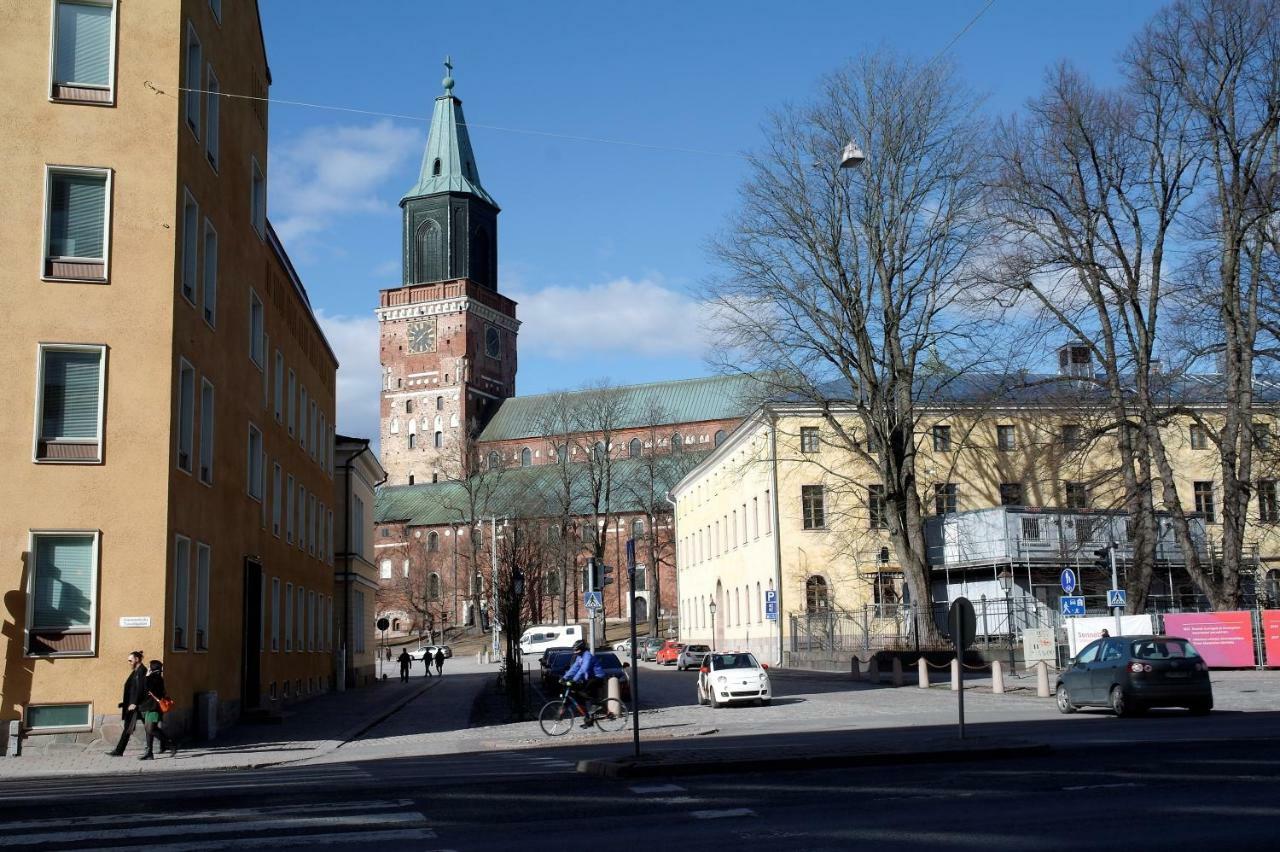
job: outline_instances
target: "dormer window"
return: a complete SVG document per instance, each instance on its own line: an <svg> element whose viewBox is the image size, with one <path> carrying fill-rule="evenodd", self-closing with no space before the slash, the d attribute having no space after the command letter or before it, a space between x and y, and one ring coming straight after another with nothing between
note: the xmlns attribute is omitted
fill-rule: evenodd
<svg viewBox="0 0 1280 852"><path fill-rule="evenodd" d="M432 172L433 176L437 176L441 175L441 161L438 157L433 163Z"/></svg>

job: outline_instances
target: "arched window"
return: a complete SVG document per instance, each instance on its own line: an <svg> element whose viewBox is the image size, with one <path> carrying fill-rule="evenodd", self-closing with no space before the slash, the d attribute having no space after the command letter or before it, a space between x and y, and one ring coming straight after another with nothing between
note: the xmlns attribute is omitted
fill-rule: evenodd
<svg viewBox="0 0 1280 852"><path fill-rule="evenodd" d="M409 559L405 559L403 563L403 572L402 576L405 578L408 578L410 573L411 563Z"/></svg>
<svg viewBox="0 0 1280 852"><path fill-rule="evenodd" d="M415 485L415 476L411 472L408 476L408 485Z"/></svg>
<svg viewBox="0 0 1280 852"><path fill-rule="evenodd" d="M440 599L441 595L441 579L438 573L433 572L428 576L427 589L427 596L428 600L436 601Z"/></svg>
<svg viewBox="0 0 1280 852"><path fill-rule="evenodd" d="M639 438L634 438L629 442L628 449L628 455L632 458L637 458L641 456L642 452L642 443Z"/></svg>
<svg viewBox="0 0 1280 852"><path fill-rule="evenodd" d="M632 521L631 528L631 537L639 542L644 536L644 523L642 519L637 518Z"/></svg>
<svg viewBox="0 0 1280 852"><path fill-rule="evenodd" d="M436 403L436 410L440 412L443 408L443 396L437 396L435 401Z"/></svg>
<svg viewBox="0 0 1280 852"><path fill-rule="evenodd" d="M433 219L428 219L419 226L416 234L417 260L416 282L428 282L444 279L444 244L442 231L439 224Z"/></svg>
<svg viewBox="0 0 1280 852"><path fill-rule="evenodd" d="M432 531L428 534L427 541L427 552L437 552L439 549L439 536L437 532Z"/></svg>
<svg viewBox="0 0 1280 852"><path fill-rule="evenodd" d="M671 448L672 452L680 452L682 449L682 436L678 433L674 433L671 438Z"/></svg>
<svg viewBox="0 0 1280 852"><path fill-rule="evenodd" d="M806 611L811 612L827 611L830 607L827 581L822 577L815 574L807 578L805 586L806 590Z"/></svg>
<svg viewBox="0 0 1280 852"><path fill-rule="evenodd" d="M550 569L546 576L546 595L553 597L558 597L561 591L560 584L560 577L558 569Z"/></svg>
<svg viewBox="0 0 1280 852"><path fill-rule="evenodd" d="M764 619L764 610L761 584L757 581L757 622L762 623Z"/></svg>
<svg viewBox="0 0 1280 852"><path fill-rule="evenodd" d="M413 399L406 399L404 405L406 413L413 413Z"/></svg>
<svg viewBox="0 0 1280 852"><path fill-rule="evenodd" d="M741 625L741 607L740 590L735 587L734 592L734 605L735 625Z"/></svg>
<svg viewBox="0 0 1280 852"><path fill-rule="evenodd" d="M392 632L399 632L401 629L401 622L399 618L394 618L392 624Z"/></svg>
<svg viewBox="0 0 1280 852"><path fill-rule="evenodd" d="M521 450L520 458L521 458L521 467L528 467L532 465L532 452L530 448L526 447Z"/></svg>
<svg viewBox="0 0 1280 852"><path fill-rule="evenodd" d="M416 434L410 432L407 437L409 449L415 449L416 445Z"/></svg>
<svg viewBox="0 0 1280 852"><path fill-rule="evenodd" d="M714 436L714 445L717 447L722 444L726 437L726 430L718 430Z"/></svg>
<svg viewBox="0 0 1280 852"><path fill-rule="evenodd" d="M476 230L473 237L474 241L471 277L478 282L487 285L491 285L491 270L492 266L491 257L491 244L486 230L482 227Z"/></svg>
<svg viewBox="0 0 1280 852"><path fill-rule="evenodd" d="M490 470L494 470L498 469L501 463L501 459L500 454L496 451L492 451L488 454L487 461L487 465Z"/></svg>
<svg viewBox="0 0 1280 852"><path fill-rule="evenodd" d="M392 576L392 562L388 559L384 559L380 564L380 578L384 580L390 580Z"/></svg>
<svg viewBox="0 0 1280 852"><path fill-rule="evenodd" d="M442 167L441 161L438 157L433 161L432 174L434 176L440 176Z"/></svg>
<svg viewBox="0 0 1280 852"><path fill-rule="evenodd" d="M606 458L606 447L604 441L598 441L593 447L593 456L597 461Z"/></svg>

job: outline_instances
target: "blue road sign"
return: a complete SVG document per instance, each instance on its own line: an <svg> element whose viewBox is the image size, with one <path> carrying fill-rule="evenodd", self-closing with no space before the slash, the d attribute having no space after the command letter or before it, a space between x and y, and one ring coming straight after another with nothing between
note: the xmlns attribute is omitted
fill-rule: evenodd
<svg viewBox="0 0 1280 852"><path fill-rule="evenodd" d="M1077 585L1077 577L1075 571L1070 568L1064 568L1060 575L1060 579L1061 587L1066 595L1072 595Z"/></svg>
<svg viewBox="0 0 1280 852"><path fill-rule="evenodd" d="M767 620L777 620L778 614L777 594L775 590L767 590L765 593L765 615Z"/></svg>
<svg viewBox="0 0 1280 852"><path fill-rule="evenodd" d="M595 591L585 593L585 608L594 610L603 608L602 596L601 592Z"/></svg>
<svg viewBox="0 0 1280 852"><path fill-rule="evenodd" d="M1113 608L1124 608L1126 605L1126 590L1112 589L1108 591L1108 607Z"/></svg>
<svg viewBox="0 0 1280 852"><path fill-rule="evenodd" d="M1065 616L1081 616L1085 615L1085 599L1081 596L1065 596L1060 598L1061 613Z"/></svg>

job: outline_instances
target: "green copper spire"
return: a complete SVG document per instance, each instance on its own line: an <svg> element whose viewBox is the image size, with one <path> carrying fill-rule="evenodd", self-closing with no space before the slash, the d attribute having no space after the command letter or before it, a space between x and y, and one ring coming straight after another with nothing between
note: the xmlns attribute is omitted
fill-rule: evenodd
<svg viewBox="0 0 1280 852"><path fill-rule="evenodd" d="M445 92L436 98L429 134L418 181L402 198L402 203L408 199L448 192L471 194L497 208L497 204L481 184L462 110L462 102L452 94L454 83L451 59L447 56L444 63L446 73L442 83Z"/></svg>

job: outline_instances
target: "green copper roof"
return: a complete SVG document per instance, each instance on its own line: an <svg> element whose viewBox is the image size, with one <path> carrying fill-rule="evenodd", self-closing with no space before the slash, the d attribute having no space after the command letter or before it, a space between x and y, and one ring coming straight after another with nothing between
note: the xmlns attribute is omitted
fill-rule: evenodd
<svg viewBox="0 0 1280 852"><path fill-rule="evenodd" d="M764 387L749 375L732 375L652 383L617 387L621 397L621 414L614 428L620 429L738 418L744 417L757 406ZM540 394L506 399L479 437L480 441L497 441L545 436L548 423L555 422L553 407L561 404L559 394ZM650 414L660 412L662 423L652 424ZM580 391L567 394L571 401L572 397L593 391Z"/></svg>
<svg viewBox="0 0 1280 852"><path fill-rule="evenodd" d="M496 475L487 473L473 480L472 486L476 489L476 517L559 517L562 506L563 485L559 467L556 463L504 469ZM652 459L636 458L619 458L612 461L610 512L615 514L646 512L647 506L662 503L669 490L705 457L706 452L689 452L660 455ZM470 521L470 500L466 488L459 481L420 485L383 487L378 490L375 507L375 521L380 522L404 522L412 526L433 526ZM590 467L585 463L571 463L570 468L570 515L590 515Z"/></svg>
<svg viewBox="0 0 1280 852"><path fill-rule="evenodd" d="M462 109L462 102L452 94L454 80L450 74L452 67L450 60L445 58L446 76L442 82L445 92L436 98L432 120L418 181L401 199L402 204L407 199L447 192L471 194L494 206L498 206L481 184Z"/></svg>

